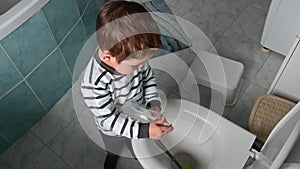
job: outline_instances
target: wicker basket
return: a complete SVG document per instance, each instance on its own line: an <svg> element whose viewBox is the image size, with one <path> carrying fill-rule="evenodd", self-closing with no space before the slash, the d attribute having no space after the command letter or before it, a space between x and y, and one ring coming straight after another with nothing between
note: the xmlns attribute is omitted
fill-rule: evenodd
<svg viewBox="0 0 300 169"><path fill-rule="evenodd" d="M272 130L275 126L282 118L286 114L296 105L292 102L282 98L272 95L265 95L258 98L251 112L248 124L248 129L253 133L256 135L258 141L264 143Z"/></svg>

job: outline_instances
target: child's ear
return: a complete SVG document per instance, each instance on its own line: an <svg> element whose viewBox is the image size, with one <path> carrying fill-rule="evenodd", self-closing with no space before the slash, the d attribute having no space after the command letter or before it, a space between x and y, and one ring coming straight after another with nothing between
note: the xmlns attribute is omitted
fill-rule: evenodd
<svg viewBox="0 0 300 169"><path fill-rule="evenodd" d="M103 60L109 61L114 58L109 52L105 52L103 56L102 55Z"/></svg>
<svg viewBox="0 0 300 169"><path fill-rule="evenodd" d="M98 50L98 54L99 58L103 61L107 61L106 62L108 61L113 57L109 51L104 51Z"/></svg>
<svg viewBox="0 0 300 169"><path fill-rule="evenodd" d="M100 51L102 52L98 52L98 54L102 61L103 61L107 64L114 67L116 65L117 61L115 57L108 51Z"/></svg>

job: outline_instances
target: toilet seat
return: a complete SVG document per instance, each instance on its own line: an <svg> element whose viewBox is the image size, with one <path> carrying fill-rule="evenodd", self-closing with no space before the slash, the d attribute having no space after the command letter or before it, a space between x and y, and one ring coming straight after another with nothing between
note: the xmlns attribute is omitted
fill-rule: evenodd
<svg viewBox="0 0 300 169"><path fill-rule="evenodd" d="M174 130L170 133L164 136L161 140L164 144L175 157L182 154L186 154L196 160L196 163L194 169L206 168L215 169L225 169L242 168L246 162L250 154L250 149L255 139L255 135L227 120L216 113L202 106L188 101L174 99L176 100L168 100L164 114L170 123L174 125ZM145 169L162 168L166 169L168 168L172 169L172 162L151 139L141 139L139 140L132 140L133 148L141 164ZM208 139L202 140L200 133L206 135L207 130L203 130L205 125L211 126L216 123L217 127L215 129L214 126L205 128L209 130L213 130L213 134ZM210 115L210 119L206 117Z"/></svg>

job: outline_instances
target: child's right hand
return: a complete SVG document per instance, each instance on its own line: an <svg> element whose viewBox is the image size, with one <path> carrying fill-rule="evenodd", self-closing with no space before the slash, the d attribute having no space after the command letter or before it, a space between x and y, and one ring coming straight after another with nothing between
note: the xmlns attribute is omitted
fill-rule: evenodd
<svg viewBox="0 0 300 169"><path fill-rule="evenodd" d="M150 121L149 130L149 138L154 139L159 139L164 135L172 131L173 129L173 127L171 126L167 126L163 125L164 120L165 122L165 117L160 118L162 119L155 120L151 122Z"/></svg>

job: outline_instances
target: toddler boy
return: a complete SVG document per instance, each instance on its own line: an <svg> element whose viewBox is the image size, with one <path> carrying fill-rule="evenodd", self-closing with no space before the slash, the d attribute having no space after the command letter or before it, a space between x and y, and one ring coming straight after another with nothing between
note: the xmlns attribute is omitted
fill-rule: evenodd
<svg viewBox="0 0 300 169"><path fill-rule="evenodd" d="M159 139L174 128L171 126L165 126L162 124L165 120L164 116L160 119L147 123L143 123L125 114L120 111L121 106L126 102L132 100L144 105L148 108L156 111L160 111L160 99L158 95L158 91L152 71L147 61L149 59L156 54L161 46L159 31L155 22L151 16L143 6L135 2L119 1L112 1L105 4L98 15L96 24L97 34L97 39L99 47L96 52L87 65L81 86L81 90L84 97L85 102L93 114L97 126L101 133L107 154L104 166L107 169L114 169L119 157L118 155L125 144L134 156L130 139L148 138L155 139Z"/></svg>

